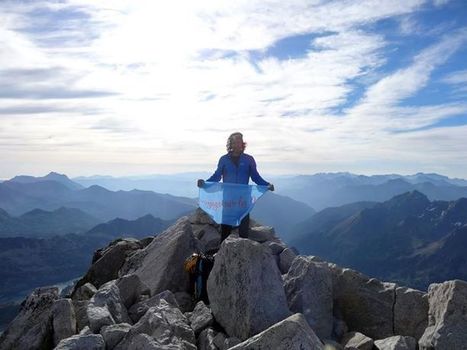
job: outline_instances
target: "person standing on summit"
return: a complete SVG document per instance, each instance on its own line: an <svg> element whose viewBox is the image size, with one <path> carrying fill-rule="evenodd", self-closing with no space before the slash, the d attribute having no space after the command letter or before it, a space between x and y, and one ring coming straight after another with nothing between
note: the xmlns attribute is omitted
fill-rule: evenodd
<svg viewBox="0 0 467 350"><path fill-rule="evenodd" d="M264 180L257 171L255 159L252 156L244 153L247 144L243 140L243 135L239 132L235 132L228 137L226 147L228 153L220 157L217 168L213 175L206 181L209 182L218 182L222 179L224 183L248 184L250 177L257 185L268 186L268 190L274 191L274 185ZM249 213L241 220L239 228L239 236L243 238L248 238L249 224ZM230 225L221 224L221 242L230 235L232 228ZM204 180L200 179L198 182L198 187L204 187Z"/></svg>

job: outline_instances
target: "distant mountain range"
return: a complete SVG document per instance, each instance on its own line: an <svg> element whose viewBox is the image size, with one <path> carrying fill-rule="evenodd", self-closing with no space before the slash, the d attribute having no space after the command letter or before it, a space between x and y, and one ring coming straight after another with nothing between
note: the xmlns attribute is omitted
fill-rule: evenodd
<svg viewBox="0 0 467 350"><path fill-rule="evenodd" d="M328 207L334 207L361 201L374 201L379 202L388 200L394 196L407 192L416 190L423 193L431 200L453 200L463 197L467 197L467 181L462 179L453 179L437 174L426 174L420 173L408 176L396 175L397 174L368 176L346 173L323 173L321 174L274 178L278 194L282 194L309 205L318 211Z"/></svg>
<svg viewBox="0 0 467 350"><path fill-rule="evenodd" d="M337 173L321 173L310 175L271 176L265 175L266 179L274 184L276 188L275 194L285 196L306 204L316 210L362 201L385 201L396 195L410 191L417 190L425 194L432 200L453 200L463 197L467 197L467 180L461 179L453 179L442 175L419 173L412 175L403 175L393 174L368 176L352 174L345 172ZM189 197L197 197L198 191L194 184L198 178L207 178L211 173L182 173L167 175L152 175L136 177L122 177L100 176L73 178L74 181L84 186L99 185L114 191L135 189L156 191L156 192Z"/></svg>
<svg viewBox="0 0 467 350"><path fill-rule="evenodd" d="M431 201L423 194L417 191L412 191L397 196L383 203L372 203L368 202L356 203L336 208L329 208L317 213L308 220L295 227L294 236L290 238L289 243L297 247L304 254L318 255L330 261L357 269L369 275L388 280L397 281L424 290L429 283L455 278L467 279L467 271L467 198L462 198L455 201Z"/></svg>
<svg viewBox="0 0 467 350"><path fill-rule="evenodd" d="M18 217L12 217L4 210L0 208L0 237L17 237L15 236L42 238L57 235L62 235L68 233L80 233L85 232L101 222L100 220L78 209L62 207L53 211L48 211L40 209L35 209L24 214Z"/></svg>
<svg viewBox="0 0 467 350"><path fill-rule="evenodd" d="M99 224L85 233L79 234L71 234L49 237L44 239L20 237L0 238L0 281L0 304L9 301L13 298L22 297L34 287L66 281L81 276L85 271L91 260L94 250L106 245L111 241L117 238L125 237L142 238L157 235L172 224L175 220L162 220L149 215L131 221L122 219L116 219L104 224Z"/></svg>

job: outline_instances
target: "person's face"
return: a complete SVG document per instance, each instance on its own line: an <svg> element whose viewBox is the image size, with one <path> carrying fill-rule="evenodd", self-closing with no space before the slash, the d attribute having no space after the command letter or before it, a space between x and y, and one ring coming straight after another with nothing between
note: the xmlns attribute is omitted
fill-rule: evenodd
<svg viewBox="0 0 467 350"><path fill-rule="evenodd" d="M238 137L234 137L232 146L233 150L233 153L239 154L240 153L243 151L243 138L240 136L236 136Z"/></svg>

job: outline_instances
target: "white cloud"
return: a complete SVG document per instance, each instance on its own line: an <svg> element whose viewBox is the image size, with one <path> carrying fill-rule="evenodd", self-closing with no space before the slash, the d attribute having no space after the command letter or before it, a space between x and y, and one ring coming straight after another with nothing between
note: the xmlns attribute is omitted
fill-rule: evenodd
<svg viewBox="0 0 467 350"><path fill-rule="evenodd" d="M64 2L9 4L0 16L4 28L0 30L0 64L4 74L16 71L16 95L2 101L0 139L16 135L11 147L3 145L0 160L10 164L14 153L38 154L46 161L53 161L68 169L67 158L93 165L132 162L131 169L149 169L156 164L168 164L166 169L182 169L185 164L213 164L224 149L225 138L232 130L242 130L250 141L249 150L267 164L270 171L283 171L282 162L294 162L294 172L309 169L310 162L331 168L348 163L350 153L357 159L372 159L377 155L399 154L397 147L389 147L394 140L409 147L413 139L406 135L392 135L393 130L410 127L415 129L465 111L465 105L453 103L437 106L399 106L401 101L414 95L429 83L432 71L443 63L465 42L465 32L461 32L421 51L409 66L401 68L369 84L367 78L381 75L380 69L390 58L385 51L387 43L384 33L373 32L368 26L382 19L410 16L426 5L427 1L276 1L122 2L72 0ZM283 60L265 55L267 49L279 40L300 34L313 34L307 54L297 58ZM49 19L71 10L75 19L57 18L65 27L47 31L47 18L31 17L30 10L48 11ZM367 90L357 105L340 111L359 89ZM40 80L18 74L33 71L44 73ZM43 93L37 98L31 98L31 90L56 91L56 95ZM53 147L60 147L64 153L53 153ZM83 95L64 98L73 93ZM32 115L35 107L39 112Z"/></svg>

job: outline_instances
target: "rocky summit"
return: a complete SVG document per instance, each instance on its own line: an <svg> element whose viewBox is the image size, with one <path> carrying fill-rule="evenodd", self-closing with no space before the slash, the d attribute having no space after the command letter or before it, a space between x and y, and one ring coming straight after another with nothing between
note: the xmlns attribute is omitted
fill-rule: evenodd
<svg viewBox="0 0 467 350"><path fill-rule="evenodd" d="M431 285L425 292L370 278L356 271L329 263L314 256L300 256L280 240L273 229L252 222L250 239L239 238L235 232L221 244L217 225L198 209L191 216L183 217L164 232L151 239L114 241L107 247L96 252L88 272L76 285L70 295L60 295L55 288L38 288L24 301L19 314L0 337L0 350L21 349L188 349L216 350L231 349L325 349L438 350L467 349L467 282L456 280ZM185 259L194 252L203 252L216 251L214 265L207 281L209 304L193 301L190 291L190 279L183 267Z"/></svg>

